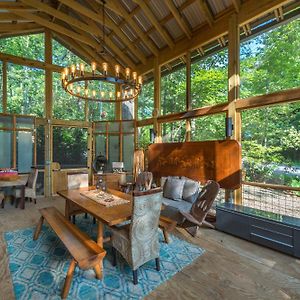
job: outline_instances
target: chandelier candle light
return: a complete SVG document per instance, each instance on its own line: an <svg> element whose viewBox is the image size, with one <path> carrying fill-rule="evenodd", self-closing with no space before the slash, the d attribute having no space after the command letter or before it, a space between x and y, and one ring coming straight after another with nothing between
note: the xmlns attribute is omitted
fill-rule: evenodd
<svg viewBox="0 0 300 300"><path fill-rule="evenodd" d="M62 83L62 86L67 93L84 100L103 102L121 102L133 100L139 95L142 85L142 76L138 76L136 72L131 72L130 68L125 68L125 78L120 77L121 69L120 65L115 65L115 70L114 75L108 72L108 63L103 61L102 66L97 66L96 62L92 62L91 65L92 73L85 74L85 66L82 62L79 66L72 65L71 67L64 68L61 79ZM102 22L103 26L102 30L103 34L102 40L103 42L103 49L100 55L107 55L105 40L105 0L101 0L102 4L102 8L103 18ZM115 93L97 87L92 83L97 81L107 83L114 84L117 88ZM88 88L92 85L92 89ZM100 72L95 72L100 69Z"/></svg>
<svg viewBox="0 0 300 300"><path fill-rule="evenodd" d="M140 93L142 85L142 76L137 76L137 72L131 72L130 68L125 68L125 77L124 79L120 77L120 66L115 64L115 76L108 74L108 63L104 62L102 64L102 73L96 73L97 66L95 62L91 63L92 74L85 75L85 65L81 63L78 68L74 65L63 69L61 78L62 82L62 86L66 92L81 99L86 100L102 102L122 102L135 99ZM119 91L115 94L111 91L109 92L102 89L89 89L89 84L94 81L100 81L113 84L119 87ZM82 89L80 83L84 83L84 89Z"/></svg>

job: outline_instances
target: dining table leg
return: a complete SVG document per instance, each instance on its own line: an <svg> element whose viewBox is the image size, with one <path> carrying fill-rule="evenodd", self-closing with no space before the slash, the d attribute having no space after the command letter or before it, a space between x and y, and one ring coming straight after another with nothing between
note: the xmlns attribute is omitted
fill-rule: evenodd
<svg viewBox="0 0 300 300"><path fill-rule="evenodd" d="M65 216L68 221L70 219L69 208L69 202L66 198L65 201Z"/></svg>
<svg viewBox="0 0 300 300"><path fill-rule="evenodd" d="M23 209L25 208L25 186L23 186L25 185L21 186L21 195L20 208Z"/></svg>
<svg viewBox="0 0 300 300"><path fill-rule="evenodd" d="M98 222L97 237L97 243L102 249L103 247L103 234L104 228L103 224L99 219Z"/></svg>
<svg viewBox="0 0 300 300"><path fill-rule="evenodd" d="M104 227L103 223L99 220L98 219L97 234L97 243L102 249L103 247L103 243ZM99 265L95 268L96 276L96 278L101 279L103 278L103 261L101 261Z"/></svg>

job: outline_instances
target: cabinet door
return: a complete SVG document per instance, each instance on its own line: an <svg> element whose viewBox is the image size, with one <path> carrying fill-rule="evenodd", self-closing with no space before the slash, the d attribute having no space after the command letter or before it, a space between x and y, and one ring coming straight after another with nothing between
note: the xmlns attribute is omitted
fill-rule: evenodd
<svg viewBox="0 0 300 300"><path fill-rule="evenodd" d="M230 212L220 209L217 208L216 213L216 227L217 229L248 240L250 239L250 229L249 218L247 215L234 213L235 212Z"/></svg>

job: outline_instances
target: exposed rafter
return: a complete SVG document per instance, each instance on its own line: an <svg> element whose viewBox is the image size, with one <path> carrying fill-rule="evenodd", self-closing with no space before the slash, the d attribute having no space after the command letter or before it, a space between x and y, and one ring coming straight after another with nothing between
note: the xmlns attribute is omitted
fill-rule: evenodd
<svg viewBox="0 0 300 300"><path fill-rule="evenodd" d="M146 58L142 52L137 48L134 45L120 29L111 19L107 18L106 19L106 24L122 41L139 59L144 65L146 62ZM78 3L73 0L60 0L62 3L68 6L72 9L89 18L98 23L102 24L102 15ZM86 0L95 10L95 6L96 2L92 1Z"/></svg>
<svg viewBox="0 0 300 300"><path fill-rule="evenodd" d="M41 27L35 23L1 23L0 28L0 32L10 32L17 31L30 30L34 30Z"/></svg>
<svg viewBox="0 0 300 300"><path fill-rule="evenodd" d="M184 19L180 14L177 8L173 2L173 0L166 0L165 2L168 7L170 10L172 14L176 20L178 24L188 38L191 39L192 35L192 34L189 28Z"/></svg>
<svg viewBox="0 0 300 300"><path fill-rule="evenodd" d="M196 0L197 3L205 18L207 22L210 26L212 26L214 22L214 18L206 1L204 0Z"/></svg>
<svg viewBox="0 0 300 300"><path fill-rule="evenodd" d="M18 11L33 12L37 10L33 8L27 6L22 3L18 2L5 1L1 1L0 4L0 9L3 10L14 11Z"/></svg>
<svg viewBox="0 0 300 300"><path fill-rule="evenodd" d="M158 55L158 49L154 43L145 32L143 32L136 22L134 20L130 14L120 5L119 4L118 0L112 0L107 3L108 8L112 10L116 13L120 15L134 30L139 37L151 52L156 56Z"/></svg>
<svg viewBox="0 0 300 300"><path fill-rule="evenodd" d="M89 45L93 47L95 49L99 51L101 47L96 41L91 38L86 37L76 33L74 31L67 29L64 27L51 22L43 18L31 13L15 11L14 13L19 14L27 19L30 19L34 21L38 24L45 27L57 32L73 38L74 39Z"/></svg>
<svg viewBox="0 0 300 300"><path fill-rule="evenodd" d="M12 13L0 13L0 21L3 22L10 22L22 20L23 22L25 19Z"/></svg>
<svg viewBox="0 0 300 300"><path fill-rule="evenodd" d="M163 38L170 48L172 48L174 47L174 43L172 39L171 39L169 35L166 31L161 25L151 10L146 3L142 0L132 0L139 5L149 20Z"/></svg>
<svg viewBox="0 0 300 300"><path fill-rule="evenodd" d="M213 27L203 26L193 33L193 38L190 40L186 38L182 39L176 43L172 52L167 48L161 50L158 59L159 64L162 65L182 56L188 51L192 51L196 49L201 45L207 44L219 38L228 34L228 29L229 19L232 14L232 10L229 11L220 18L215 20ZM255 1L248 1L241 5L238 17L239 26L243 26L264 15L267 13L274 11L274 9L282 6L291 1L285 0L260 0L259 2ZM154 58L148 60L147 66L140 66L139 71L143 74L147 73L153 70L154 62Z"/></svg>
<svg viewBox="0 0 300 300"><path fill-rule="evenodd" d="M232 0L234 7L237 13L239 12L241 4L241 0Z"/></svg>

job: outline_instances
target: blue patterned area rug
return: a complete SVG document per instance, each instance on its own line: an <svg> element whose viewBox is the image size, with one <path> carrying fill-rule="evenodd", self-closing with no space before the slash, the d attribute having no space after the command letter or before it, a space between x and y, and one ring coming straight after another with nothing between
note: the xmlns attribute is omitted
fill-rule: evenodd
<svg viewBox="0 0 300 300"><path fill-rule="evenodd" d="M105 247L107 254L104 260L104 277L103 281L95 279L95 275L93 270L82 271L77 267L75 271L68 299L82 299L86 300L93 299L141 299L203 254L204 250L172 235L170 244L164 244L161 232L160 241L160 253L161 269L158 273L155 268L155 261L150 262L139 268L139 272L138 277L139 281L139 285L134 285L132 281L132 270L118 254L117 266L113 267L111 263L112 261L111 249L108 243ZM29 228L5 233L4 237L7 243L7 249L9 256L9 263L14 289L16 299L60 299L60 295L68 267L71 259L70 255L64 246L54 233L49 227L44 225L38 240L33 242L32 236L35 228ZM77 216L76 221L76 225L93 237L96 238L96 225L93 225L90 216L87 220L82 216Z"/></svg>

